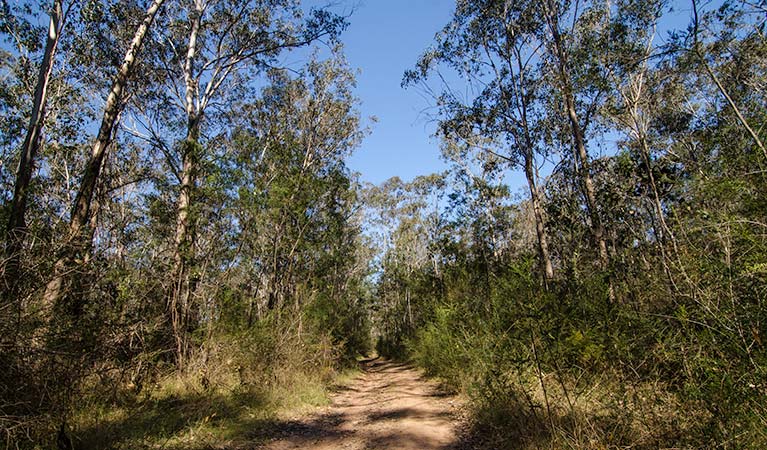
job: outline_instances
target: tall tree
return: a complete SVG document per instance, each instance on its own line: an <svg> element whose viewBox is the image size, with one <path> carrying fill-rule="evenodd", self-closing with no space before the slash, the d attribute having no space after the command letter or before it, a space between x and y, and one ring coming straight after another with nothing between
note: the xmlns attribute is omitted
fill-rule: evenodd
<svg viewBox="0 0 767 450"><path fill-rule="evenodd" d="M87 232L91 216L92 200L109 146L113 139L114 131L125 103L125 90L139 58L139 53L147 33L165 0L152 0L127 49L122 63L119 68L107 97L99 130L92 147L90 157L88 161L73 205L67 234L61 255L54 264L53 276L46 286L43 301L45 308L49 309L58 303L64 291L66 278L71 275L70 271L78 258L83 258L88 248L91 234Z"/></svg>
<svg viewBox="0 0 767 450"><path fill-rule="evenodd" d="M767 148L760 136L762 127L755 130L732 94L709 61L709 57L718 57L717 53L722 53L721 48L727 48L727 44L731 43L744 44L756 50L764 40L763 32L764 24L763 17L765 9L764 4L758 2L754 4L743 2L739 5L735 2L727 2L714 14L703 14L696 0L692 0L691 48L691 53L704 70L735 115L740 126L744 128L765 159L767 159ZM706 25L718 21L730 22L723 34L710 45L710 51L706 51L706 43L701 35L713 33L702 30Z"/></svg>
<svg viewBox="0 0 767 450"><path fill-rule="evenodd" d="M5 243L5 257L2 269L2 281L6 294L15 297L19 265L26 233L25 216L31 179L36 161L42 142L49 83L53 69L56 51L64 26L69 6L65 6L63 0L54 0L49 13L49 25L42 57L38 71L30 117L23 143L21 147L14 188L6 230Z"/></svg>
<svg viewBox="0 0 767 450"><path fill-rule="evenodd" d="M247 87L250 80L271 64L282 51L305 46L324 37L333 37L345 27L345 20L323 10L312 10L305 22L301 23L302 14L296 3L279 0L194 0L181 2L181 19L171 26L158 71L164 78L160 81L166 90L159 97L177 105L184 111L184 134L177 146L180 160L178 175L179 186L174 241L172 279L173 283L168 302L169 319L173 332L178 360L182 363L186 350L186 329L189 324L193 297L198 277L194 274L195 254L195 192L199 187L198 175L206 144L204 137L210 107L235 92L235 86Z"/></svg>
<svg viewBox="0 0 767 450"><path fill-rule="evenodd" d="M251 104L242 105L247 113L235 136L242 183L236 204L237 222L243 224L239 237L243 242L250 262L259 310L278 310L286 306L289 299L296 297L295 290L305 281L297 277L316 264L322 248L331 248L322 242L334 228L351 219L339 217L345 208L352 208L342 194L349 186L343 159L364 135L351 90L354 84L354 77L342 59L337 55L328 61L312 60L305 69L301 78L293 78L284 70L273 70L269 72L270 85L264 90L262 98Z"/></svg>
<svg viewBox="0 0 767 450"><path fill-rule="evenodd" d="M554 73L554 84L561 97L561 116L567 119L571 133L573 157L581 180L593 238L598 248L599 260L602 267L607 268L609 260L605 230L600 214L587 143L587 129L594 106L601 94L597 92L591 99L591 103L579 102L577 98L577 87L574 82L575 64L599 66L606 71L601 57L585 48L579 50L595 59L588 64L584 61L572 61L572 55L575 44L584 44L575 41L579 34L587 34L586 29L604 30L604 25L598 18L609 18L610 11L599 4L572 5L570 1L546 0L541 4L542 19L546 26L545 48ZM569 17L572 23L572 33L566 33L562 21ZM602 80L591 80L598 85ZM598 39L594 43L605 41ZM595 74L598 79L602 74Z"/></svg>
<svg viewBox="0 0 767 450"><path fill-rule="evenodd" d="M441 130L447 137L466 141L481 151L486 151L523 170L527 182L535 223L541 276L545 283L554 276L537 177L536 156L543 153L541 122L546 120L540 104L540 84L542 76L539 69L537 53L542 45L540 35L543 25L534 19L539 3L534 1L506 2L478 0L457 3L455 14L451 21L436 38L435 48L424 55L417 65L418 70L406 73L405 83L424 80L437 64L446 64L480 86L479 93L468 106L448 88L439 99L443 116ZM494 142L493 136L502 137L502 142Z"/></svg>
<svg viewBox="0 0 767 450"><path fill-rule="evenodd" d="M636 166L639 171L643 171L643 190L648 190L651 204L652 233L659 248L664 269L672 284L674 283L670 269L667 245L672 244L674 254L678 254L676 238L667 220L659 170L655 155L660 153L658 148L663 140L662 133L657 124L668 111L662 104L660 97L674 98L674 84L679 83L678 74L657 64L659 50L654 42L657 27L665 1L625 1L617 5L620 11L612 33L622 33L621 45L617 50L620 54L616 65L608 76L613 87L611 97L603 111L608 121L615 123L620 131L628 136L629 155L637 160Z"/></svg>

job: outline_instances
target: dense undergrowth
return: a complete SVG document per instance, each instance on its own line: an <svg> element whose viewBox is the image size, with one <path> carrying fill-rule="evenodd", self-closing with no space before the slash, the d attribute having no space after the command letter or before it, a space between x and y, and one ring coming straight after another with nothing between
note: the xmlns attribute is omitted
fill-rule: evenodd
<svg viewBox="0 0 767 450"><path fill-rule="evenodd" d="M476 433L485 448L763 448L767 443L765 372L767 358L751 335L758 332L763 315L758 302L748 301L762 294L758 285L734 302L702 297L685 299L662 296L647 288L652 277L614 284L619 295L611 304L604 278L586 278L578 285L553 284L548 292L528 276L530 265L500 264L488 272L481 267L468 265L447 270L437 281L441 293L422 304L431 306L419 319L411 334L379 341L379 350L412 359L454 390L469 395Z"/></svg>
<svg viewBox="0 0 767 450"><path fill-rule="evenodd" d="M202 348L180 370L174 364L146 360L146 354L132 364L98 371L81 380L71 393L76 398L64 416L66 435L75 449L198 449L251 446L266 439L282 412L295 412L305 407L326 404L330 387L355 371L354 355L345 352L365 352L365 347L351 348L328 332L328 327L301 315L271 316L246 329L219 331L205 341ZM61 447L60 416L53 416L27 428L35 434L16 441L22 448L48 448Z"/></svg>
<svg viewBox="0 0 767 450"><path fill-rule="evenodd" d="M368 346L367 304L368 246L362 241L357 179L344 162L367 132L354 95L354 73L345 60L338 38L347 20L323 7L304 10L299 1L127 1L54 2L25 2L0 6L0 41L18 43L2 50L0 65L0 222L4 226L0 261L0 449L205 448L260 440L252 431L267 426L280 409L325 401L325 387ZM287 68L278 63L287 52L302 48L302 56ZM49 14L53 32L37 26ZM181 90L187 94L180 103L173 100Z"/></svg>
<svg viewBox="0 0 767 450"><path fill-rule="evenodd" d="M680 3L660 1L577 2L468 0L457 2L454 13L403 81L433 94L443 159L450 165L446 173L381 186L390 195L380 211L392 210L378 287L380 350L412 359L469 397L482 448L767 448L767 354L765 350L767 282L767 164L766 135L764 2Z"/></svg>

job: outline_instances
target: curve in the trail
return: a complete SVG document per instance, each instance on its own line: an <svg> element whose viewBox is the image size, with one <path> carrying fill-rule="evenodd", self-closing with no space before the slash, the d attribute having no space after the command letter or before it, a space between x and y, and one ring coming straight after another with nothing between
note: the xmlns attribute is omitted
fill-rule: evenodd
<svg viewBox="0 0 767 450"><path fill-rule="evenodd" d="M331 450L391 449L412 450L456 449L459 418L459 405L457 400L441 391L436 383L425 378L420 372L408 365L377 358L362 362L363 373L347 386L339 388L333 396L331 405L306 418L283 423L275 429L273 441L260 448L271 450L304 449Z"/></svg>

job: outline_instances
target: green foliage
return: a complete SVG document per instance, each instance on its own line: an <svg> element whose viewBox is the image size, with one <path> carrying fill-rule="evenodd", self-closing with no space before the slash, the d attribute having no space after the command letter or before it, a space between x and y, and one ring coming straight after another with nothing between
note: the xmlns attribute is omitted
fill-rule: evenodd
<svg viewBox="0 0 767 450"><path fill-rule="evenodd" d="M645 309L653 293L647 291L638 302L608 305L606 280L598 276L587 278L577 285L568 282L558 283L546 294L527 276L532 266L498 263L491 275L491 290L486 294L470 289L472 266L454 266L442 277L442 293L424 320L411 336L399 336L404 342L405 354L453 389L467 393L473 401L479 433L487 433L485 444L507 449L511 442L528 442L530 446L554 445L586 438L613 445L634 445L644 448L672 445L704 446L733 437L728 430L737 429L741 445L753 447L765 441L760 429L761 394L758 389L762 362L751 360L738 347L739 337L705 328L713 325L713 317L692 319L689 308L679 307L674 316ZM653 427L669 427L678 422L677 432L664 435L653 432ZM578 434L587 422L592 428L588 438ZM397 345L396 336L383 335L391 345ZM653 392L652 399L636 390ZM671 411L662 405L677 402ZM617 404L610 398L625 395ZM598 387L607 382L610 392Z"/></svg>
<svg viewBox="0 0 767 450"><path fill-rule="evenodd" d="M606 10L601 2L550 2L544 8L469 1L460 3L452 20L406 78L406 83L427 82L431 73L459 72L478 93L474 99L454 99L455 85L436 99L442 116L445 156L455 163L446 179L452 192L430 237L429 260L407 267L386 260L379 281L379 340L385 349L415 361L472 399L476 431L483 448L714 448L761 448L767 445L764 379L767 366L763 344L765 284L765 156L758 143L764 140L764 63L755 59L765 50L760 9L727 1L718 10L696 10L698 21L663 45L654 43L654 33L666 5L651 1L621 2ZM545 222L556 277L545 281L537 278L528 199L514 204L502 193L503 170L485 153L496 148L498 132L521 135L520 110L492 110L506 95L508 107L529 103L536 136L549 148L565 148L550 176L541 182ZM571 156L573 120L584 130L587 149L612 148L608 155L590 162ZM527 86L520 83L523 66L506 68L499 54L524 55L528 44L536 49L526 62ZM601 258L594 222L602 221L607 258ZM408 254L408 241L394 238L390 255ZM511 155L524 153L527 143L508 138ZM594 179L594 206L583 181L587 174ZM531 95L520 104L520 91ZM569 89L575 105L566 104ZM742 70L746 59L754 70Z"/></svg>
<svg viewBox="0 0 767 450"><path fill-rule="evenodd" d="M167 369L154 374L152 385L146 378L143 388L134 386L138 380L134 378L131 386L117 384L114 393L95 391L80 400L86 405L77 410L71 422L73 436L85 448L152 448L161 444L169 448L204 448L215 443L235 445L260 440L260 430L266 430L277 418L277 413L283 409L326 403L326 387L336 374L334 367L341 348L332 345L330 336L321 328L307 320L303 323L292 318L266 317L251 329L214 334L205 341L205 350L182 372ZM299 334L296 327L303 327Z"/></svg>
<svg viewBox="0 0 767 450"><path fill-rule="evenodd" d="M0 436L12 447L50 446L61 426L96 448L195 447L181 438L184 432L208 426L218 417L242 439L246 428L266 419L278 403L287 406L325 400L324 389L338 367L346 367L370 347L368 266L359 217L358 185L344 162L365 134L356 106L354 74L345 61L340 46L331 48L323 61L317 49L303 68L266 69L284 50L312 45L321 37L333 42L347 22L328 11L314 8L305 18L298 2L209 2L203 14L191 76L196 114L178 108L177 94L185 88L184 70L193 4L168 1L154 22L120 103L124 123L107 150L81 246L68 269L62 298L50 303L43 295L57 259L68 250L68 216L90 149L92 123L101 98L143 13L137 2L96 1L67 4L69 34L62 36L60 51L68 59L54 63L41 158L31 185L18 285L13 296L0 293L0 361L5 369L0 376ZM11 199L15 163L35 84L33 60L44 32L15 19L42 15L42 9L23 3L0 6L0 32L7 41L25 40L2 50L0 92L0 187L4 201ZM250 401L255 420L239 416ZM186 208L179 208L181 190L189 194ZM0 217L6 225L9 211L4 205Z"/></svg>
<svg viewBox="0 0 767 450"><path fill-rule="evenodd" d="M49 88L43 146L32 182L16 286L0 297L0 439L17 448L49 447L62 427L86 448L238 448L267 425L278 407L325 402L324 388L339 368L348 367L376 341L380 354L411 359L471 399L475 430L484 448L764 448L767 444L767 231L766 47L763 4L725 1L715 9L693 3L695 22L661 42L655 37L670 4L651 0L603 2L460 0L450 23L405 78L406 84L463 79L469 88L445 87L436 99L445 173L362 187L344 162L366 134L356 106L354 74L336 45L322 61L317 51L298 71L270 68L283 51L327 37L333 42L347 21L322 9L304 16L297 1L212 2L204 12L175 1L158 16L124 98L123 128L111 143L97 186L83 245L66 241L68 213L84 168L98 103L142 12L137 2L95 0L68 5L67 26ZM28 20L44 11L24 1L0 5L0 141L0 197L8 204L36 81L36 65L45 31ZM51 302L42 295L57 262L76 248L61 299ZM510 169L523 169L529 189L516 198L506 184ZM187 44L196 19L202 31L190 65ZM184 174L191 204L179 209ZM0 209L0 223L9 222L10 204ZM548 258L555 274L542 271Z"/></svg>
<svg viewBox="0 0 767 450"><path fill-rule="evenodd" d="M371 349L371 328L368 302L370 301L361 285L348 290L345 296L333 296L331 292L325 292L305 307L307 318L313 322L317 328L327 334L332 344L339 352L337 362L342 366L356 367L357 357L367 355Z"/></svg>

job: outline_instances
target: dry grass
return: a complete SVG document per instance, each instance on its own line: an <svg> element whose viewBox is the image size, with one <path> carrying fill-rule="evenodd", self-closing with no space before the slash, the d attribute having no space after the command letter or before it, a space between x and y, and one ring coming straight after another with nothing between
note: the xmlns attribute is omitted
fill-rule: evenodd
<svg viewBox="0 0 767 450"><path fill-rule="evenodd" d="M121 449L174 449L234 448L260 440L260 432L284 415L299 413L305 408L328 404L328 386L324 380L298 370L289 377L283 374L269 386L245 386L230 382L237 378L237 373L230 373L205 387L197 373L171 374L165 377L139 399L121 404L104 405L95 402L81 409L72 419L73 433L76 438L78 448Z"/></svg>
<svg viewBox="0 0 767 450"><path fill-rule="evenodd" d="M692 432L697 424L708 419L704 408L680 403L672 392L661 383L629 384L615 373L607 373L562 379L552 373L545 374L542 381L532 369L518 374L509 374L506 382L507 391L483 397L476 391L468 394L477 400L472 404L475 420L472 432L483 448L512 449L647 449L670 448Z"/></svg>
<svg viewBox="0 0 767 450"><path fill-rule="evenodd" d="M330 386L338 380L351 376L349 371L338 372L334 367L336 352L326 339L297 334L288 328L243 341L239 338L221 338L188 362L184 371L168 370L163 374L148 378L139 394L127 379L113 388L121 394L111 396L112 402L104 402L104 394L95 392L91 400L85 399L70 421L76 449L203 449L251 447L265 438L270 427L283 416L301 413L306 408L327 404Z"/></svg>

